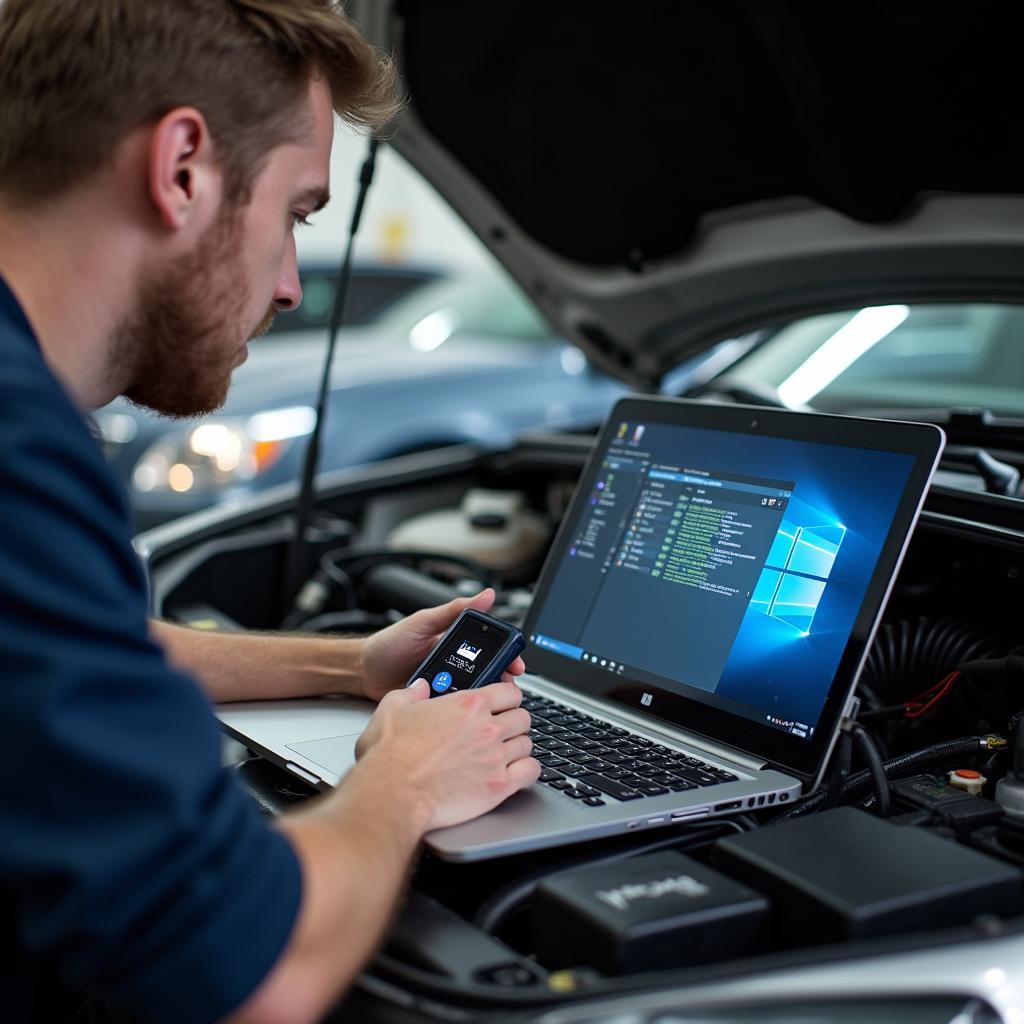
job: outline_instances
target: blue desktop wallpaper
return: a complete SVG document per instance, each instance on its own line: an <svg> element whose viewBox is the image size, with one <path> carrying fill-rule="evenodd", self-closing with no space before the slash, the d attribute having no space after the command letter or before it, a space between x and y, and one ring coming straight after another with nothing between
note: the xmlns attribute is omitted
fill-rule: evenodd
<svg viewBox="0 0 1024 1024"><path fill-rule="evenodd" d="M777 537L743 620L715 692L785 720L815 726L913 465L913 456L869 450L771 440L754 446L758 474L793 479L796 484Z"/></svg>

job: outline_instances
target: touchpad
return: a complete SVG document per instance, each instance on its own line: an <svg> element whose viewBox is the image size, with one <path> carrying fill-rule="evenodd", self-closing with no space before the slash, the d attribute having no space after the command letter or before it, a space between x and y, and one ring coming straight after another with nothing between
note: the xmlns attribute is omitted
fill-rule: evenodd
<svg viewBox="0 0 1024 1024"><path fill-rule="evenodd" d="M345 735L287 744L288 748L338 776L343 776L356 762L355 747L361 733Z"/></svg>

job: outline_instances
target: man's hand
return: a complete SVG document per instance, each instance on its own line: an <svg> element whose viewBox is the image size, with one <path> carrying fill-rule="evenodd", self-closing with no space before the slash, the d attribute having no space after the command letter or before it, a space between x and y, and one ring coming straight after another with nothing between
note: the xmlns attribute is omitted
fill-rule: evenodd
<svg viewBox="0 0 1024 1024"><path fill-rule="evenodd" d="M474 597L456 599L442 606L422 610L391 626L367 638L363 649L362 666L365 696L378 702L390 691L404 685L462 611L469 608L486 613L495 601L495 592L489 588ZM509 666L502 678L508 682L525 671L525 663L518 657Z"/></svg>
<svg viewBox="0 0 1024 1024"><path fill-rule="evenodd" d="M386 694L356 748L363 769L373 763L375 772L385 772L423 816L424 831L460 823L494 808L511 794L534 783L540 774L540 765L531 756L530 714L519 706L523 695L514 682L503 682L430 700L428 683L421 678L413 687Z"/></svg>

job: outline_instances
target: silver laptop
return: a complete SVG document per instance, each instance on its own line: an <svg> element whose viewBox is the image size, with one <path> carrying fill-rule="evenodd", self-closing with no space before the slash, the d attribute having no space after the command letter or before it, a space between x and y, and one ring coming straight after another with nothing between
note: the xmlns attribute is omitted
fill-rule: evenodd
<svg viewBox="0 0 1024 1024"><path fill-rule="evenodd" d="M525 703L534 716L535 753L545 769L541 782L475 821L429 834L427 844L447 860L472 860L789 803L819 784L943 445L942 431L931 426L649 398L620 400L604 426L544 566L526 623ZM227 732L320 789L337 784L354 761L354 745L373 708L340 698L222 706L218 712Z"/></svg>

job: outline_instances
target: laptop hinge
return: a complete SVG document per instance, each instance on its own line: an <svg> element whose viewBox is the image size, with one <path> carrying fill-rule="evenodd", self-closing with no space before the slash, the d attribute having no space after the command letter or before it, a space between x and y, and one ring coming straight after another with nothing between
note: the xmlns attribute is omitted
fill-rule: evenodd
<svg viewBox="0 0 1024 1024"><path fill-rule="evenodd" d="M678 727L662 723L652 717L636 713L620 706L560 685L542 677L527 674L521 678L528 688L535 688L539 692L547 692L561 700L578 705L595 713L627 723L636 731L669 744L683 742L713 756L719 757L751 771L759 771L768 766L764 758L753 758L749 754Z"/></svg>

